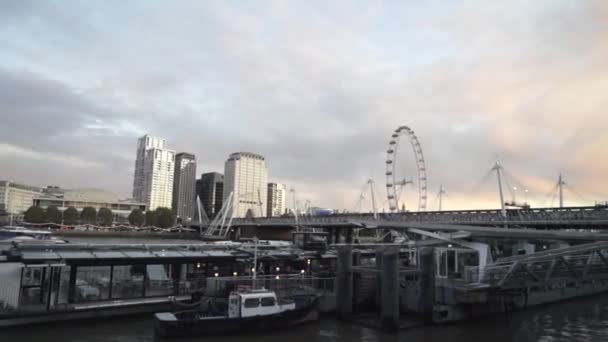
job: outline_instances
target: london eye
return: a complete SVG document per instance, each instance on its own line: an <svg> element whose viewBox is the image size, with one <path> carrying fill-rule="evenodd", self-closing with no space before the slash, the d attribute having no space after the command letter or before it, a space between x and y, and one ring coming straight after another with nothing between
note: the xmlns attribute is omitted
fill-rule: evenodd
<svg viewBox="0 0 608 342"><path fill-rule="evenodd" d="M387 198L390 211L393 212L400 210L400 205L404 206L404 202L401 202L401 197L404 187L408 184L412 184L418 189L418 211L425 211L427 199L427 175L424 157L421 145L413 130L407 126L400 126L394 132L391 137L387 151L386 166L386 178ZM413 152L416 181L406 179L407 173L407 159L401 160L404 156L404 153L400 154L398 152L406 148L409 144ZM409 160L410 164L413 161Z"/></svg>

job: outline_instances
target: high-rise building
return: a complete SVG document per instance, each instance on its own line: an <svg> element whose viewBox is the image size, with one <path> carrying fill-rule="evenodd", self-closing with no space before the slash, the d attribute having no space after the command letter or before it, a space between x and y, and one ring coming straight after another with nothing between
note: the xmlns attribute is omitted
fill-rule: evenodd
<svg viewBox="0 0 608 342"><path fill-rule="evenodd" d="M268 171L264 157L260 155L248 152L240 152L231 154L225 164L224 185L223 198L225 202L232 192L232 203L234 217L245 217L251 215L255 217L265 216L267 212L267 185Z"/></svg>
<svg viewBox="0 0 608 342"><path fill-rule="evenodd" d="M285 214L286 208L286 185L277 183L268 183L267 198L267 217L280 216Z"/></svg>
<svg viewBox="0 0 608 342"><path fill-rule="evenodd" d="M201 175L201 179L197 181L199 185L198 195L205 212L208 218L213 219L221 209L223 202L224 175L216 172L206 173Z"/></svg>
<svg viewBox="0 0 608 342"><path fill-rule="evenodd" d="M174 174L175 152L166 148L166 140L160 138L145 135L138 140L134 177L133 190L133 198L138 202L145 202L148 210L154 210L159 207L166 207L171 208L172 203L173 181Z"/></svg>
<svg viewBox="0 0 608 342"><path fill-rule="evenodd" d="M196 160L193 154L181 152L177 154L175 158L175 171L174 175L172 207L178 217L185 221L193 219L195 214L195 209L196 165Z"/></svg>

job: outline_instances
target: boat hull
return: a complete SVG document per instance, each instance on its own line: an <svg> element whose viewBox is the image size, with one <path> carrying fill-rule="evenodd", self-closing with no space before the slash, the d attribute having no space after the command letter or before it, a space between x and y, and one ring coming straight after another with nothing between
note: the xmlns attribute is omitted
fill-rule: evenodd
<svg viewBox="0 0 608 342"><path fill-rule="evenodd" d="M315 302L303 307L272 315L247 317L243 318L229 318L225 316L197 318L197 314L192 312L191 317L171 320L171 314L156 314L154 323L155 333L159 336L167 337L180 336L214 335L232 333L256 331L269 331L293 326L318 320L319 315Z"/></svg>

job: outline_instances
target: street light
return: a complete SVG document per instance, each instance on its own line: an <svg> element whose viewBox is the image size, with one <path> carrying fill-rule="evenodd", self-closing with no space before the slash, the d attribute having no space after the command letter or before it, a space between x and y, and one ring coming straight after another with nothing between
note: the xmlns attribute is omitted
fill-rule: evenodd
<svg viewBox="0 0 608 342"><path fill-rule="evenodd" d="M524 203L527 204L527 199L528 191L530 191L526 188L525 190L524 188Z"/></svg>

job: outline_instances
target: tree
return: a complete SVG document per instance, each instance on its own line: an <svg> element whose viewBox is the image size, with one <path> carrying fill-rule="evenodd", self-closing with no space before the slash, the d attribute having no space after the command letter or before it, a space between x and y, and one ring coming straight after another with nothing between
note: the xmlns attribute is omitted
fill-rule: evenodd
<svg viewBox="0 0 608 342"><path fill-rule="evenodd" d="M97 212L96 212L95 208L91 207L86 207L82 210L80 218L82 222L85 223L90 224L94 224L96 221Z"/></svg>
<svg viewBox="0 0 608 342"><path fill-rule="evenodd" d="M129 223L132 225L137 226L141 226L144 222L145 218L143 213L141 209L137 208L136 208L131 211L131 212L128 217Z"/></svg>
<svg viewBox="0 0 608 342"><path fill-rule="evenodd" d="M175 216L171 209L164 207L160 207L156 209L156 211L157 223L159 227L164 228L168 228L173 226L175 222Z"/></svg>
<svg viewBox="0 0 608 342"><path fill-rule="evenodd" d="M147 209L145 216L145 224L148 226L156 226L157 224L157 215L156 211L148 210Z"/></svg>
<svg viewBox="0 0 608 342"><path fill-rule="evenodd" d="M57 206L48 206L46 210L46 220L53 223L60 224L62 220L62 213L58 208Z"/></svg>
<svg viewBox="0 0 608 342"><path fill-rule="evenodd" d="M79 214L76 208L72 206L69 206L63 213L63 220L64 224L70 225L74 225L78 223L79 215Z"/></svg>
<svg viewBox="0 0 608 342"><path fill-rule="evenodd" d="M24 220L29 223L43 223L45 220L45 213L43 209L39 207L35 206L31 206L25 213L24 216Z"/></svg>
<svg viewBox="0 0 608 342"><path fill-rule="evenodd" d="M97 215L98 224L105 226L111 226L114 220L113 219L113 214L111 210L112 209L104 208L100 208L100 209Z"/></svg>

